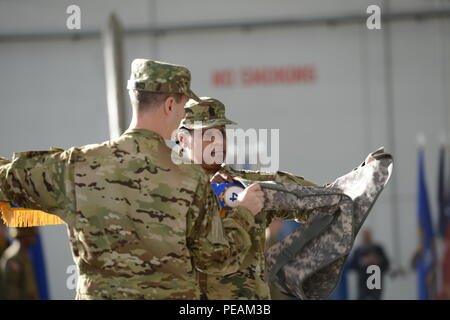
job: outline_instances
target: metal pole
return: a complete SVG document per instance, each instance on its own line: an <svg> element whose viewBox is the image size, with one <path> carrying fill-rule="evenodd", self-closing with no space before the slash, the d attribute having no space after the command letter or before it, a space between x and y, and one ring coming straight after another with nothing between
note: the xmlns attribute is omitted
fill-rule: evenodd
<svg viewBox="0 0 450 320"><path fill-rule="evenodd" d="M384 60L384 72L385 94L386 118L386 123L387 137L389 145L389 152L395 156L396 152L395 129L395 117L393 97L393 88L394 84L393 77L392 48L391 31L390 20L383 21L383 38ZM394 260L394 266L399 269L394 271L402 271L402 260L400 244L400 238L399 209L399 203L397 177L397 170L393 169L390 185L390 194L392 229ZM385 0L384 11L389 16L389 1Z"/></svg>
<svg viewBox="0 0 450 320"><path fill-rule="evenodd" d="M104 46L105 74L106 78L107 100L110 140L119 137L123 132L125 128L125 112L123 76L123 57L122 34L122 29L119 21L116 15L112 14L109 18L105 29L102 35Z"/></svg>
<svg viewBox="0 0 450 320"><path fill-rule="evenodd" d="M152 30L156 29L158 24L157 15L157 0L149 0L150 11L149 18L149 26L151 30ZM150 52L151 56L154 60L158 60L159 53L158 50L158 37L156 33L152 33L149 40L150 40Z"/></svg>

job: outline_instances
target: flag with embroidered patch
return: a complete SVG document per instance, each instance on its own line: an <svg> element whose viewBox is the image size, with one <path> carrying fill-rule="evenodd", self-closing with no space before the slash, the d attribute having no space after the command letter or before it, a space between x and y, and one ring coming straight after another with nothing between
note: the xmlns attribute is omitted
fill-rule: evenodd
<svg viewBox="0 0 450 320"><path fill-rule="evenodd" d="M216 195L221 207L221 216L224 217L229 211L233 210L233 208L237 207L237 200L238 196L244 189L243 185L238 183L211 183L211 186Z"/></svg>

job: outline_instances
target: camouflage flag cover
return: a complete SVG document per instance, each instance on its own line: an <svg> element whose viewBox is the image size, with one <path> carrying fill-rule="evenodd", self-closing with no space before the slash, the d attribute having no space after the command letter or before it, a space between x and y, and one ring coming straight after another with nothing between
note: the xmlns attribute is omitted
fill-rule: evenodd
<svg viewBox="0 0 450 320"><path fill-rule="evenodd" d="M326 187L302 187L295 185L285 185L273 183L262 183L266 199L265 208L311 210L310 217L307 223L298 229L283 240L270 247L266 252L266 258L269 281L274 281L286 294L303 299L325 299L330 295L338 284L345 260L350 252L357 234L382 190L388 181L392 170L393 160L391 154L383 153L385 149L381 148L370 154L376 160L366 164L364 163L349 173L337 179L330 185Z"/></svg>

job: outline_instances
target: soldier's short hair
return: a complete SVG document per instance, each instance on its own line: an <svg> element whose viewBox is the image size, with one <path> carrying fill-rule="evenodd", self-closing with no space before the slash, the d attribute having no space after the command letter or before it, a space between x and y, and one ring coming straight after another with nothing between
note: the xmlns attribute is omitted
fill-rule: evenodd
<svg viewBox="0 0 450 320"><path fill-rule="evenodd" d="M148 110L156 108L162 104L168 97L173 97L177 103L180 103L185 95L182 93L158 93L145 91L135 90L130 90L130 93L132 104L137 107L138 112L148 111Z"/></svg>

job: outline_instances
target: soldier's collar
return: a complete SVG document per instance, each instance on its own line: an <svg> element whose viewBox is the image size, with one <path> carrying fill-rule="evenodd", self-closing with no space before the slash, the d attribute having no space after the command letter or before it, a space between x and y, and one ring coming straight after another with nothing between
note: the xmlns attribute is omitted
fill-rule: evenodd
<svg viewBox="0 0 450 320"><path fill-rule="evenodd" d="M224 163L221 164L221 168L220 170L228 173L229 174L233 173L234 172L233 168L230 168L232 167Z"/></svg>
<svg viewBox="0 0 450 320"><path fill-rule="evenodd" d="M134 129L130 129L126 130L123 134L128 134L138 136L143 136L153 140L158 140L163 143L165 143L165 142L164 138L155 132L152 131L147 129L139 128L132 128Z"/></svg>

